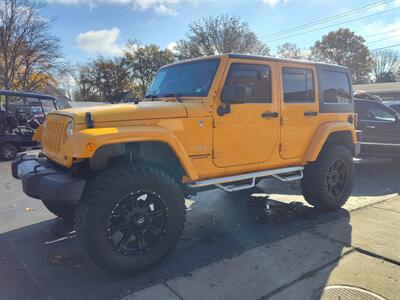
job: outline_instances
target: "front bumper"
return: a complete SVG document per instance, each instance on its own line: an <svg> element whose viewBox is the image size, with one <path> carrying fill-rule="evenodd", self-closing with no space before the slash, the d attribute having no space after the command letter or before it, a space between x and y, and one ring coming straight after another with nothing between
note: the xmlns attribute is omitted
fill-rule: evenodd
<svg viewBox="0 0 400 300"><path fill-rule="evenodd" d="M13 161L11 165L12 176L17 179L21 179L24 193L30 197L47 201L47 202L63 204L77 204L81 198L86 182L85 180L73 177L51 165L45 158L39 158L36 156L31 156L25 155Z"/></svg>

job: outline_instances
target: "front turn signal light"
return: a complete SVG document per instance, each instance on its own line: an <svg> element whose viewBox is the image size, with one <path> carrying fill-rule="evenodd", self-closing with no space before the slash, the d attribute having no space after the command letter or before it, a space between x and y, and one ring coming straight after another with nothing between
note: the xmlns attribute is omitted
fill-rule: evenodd
<svg viewBox="0 0 400 300"><path fill-rule="evenodd" d="M86 150L90 152L93 152L95 149L95 145L92 143L88 143L86 146Z"/></svg>

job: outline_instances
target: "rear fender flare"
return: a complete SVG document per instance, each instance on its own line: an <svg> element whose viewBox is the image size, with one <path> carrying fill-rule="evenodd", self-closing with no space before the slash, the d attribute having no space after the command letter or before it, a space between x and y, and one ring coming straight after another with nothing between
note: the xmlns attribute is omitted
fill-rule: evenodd
<svg viewBox="0 0 400 300"><path fill-rule="evenodd" d="M306 152L302 159L303 163L315 161L326 142L331 134L337 132L350 132L351 134L353 144L357 144L357 139L355 129L353 124L344 122L329 122L321 125L317 130L312 139Z"/></svg>

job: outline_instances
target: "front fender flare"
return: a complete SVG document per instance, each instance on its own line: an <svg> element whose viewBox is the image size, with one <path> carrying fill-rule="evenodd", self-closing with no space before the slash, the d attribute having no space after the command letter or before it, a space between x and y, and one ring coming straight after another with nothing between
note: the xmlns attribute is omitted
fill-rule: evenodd
<svg viewBox="0 0 400 300"><path fill-rule="evenodd" d="M176 155L190 180L197 180L198 176L196 171L181 142L171 132L164 128L156 126L124 126L122 127L90 128L79 131L73 134L63 146L63 152L68 156L76 158L89 158L93 156L97 149L105 145L149 141L166 143Z"/></svg>
<svg viewBox="0 0 400 300"><path fill-rule="evenodd" d="M323 147L329 136L331 134L335 132L350 132L352 137L353 144L357 144L357 139L355 129L352 123L342 122L336 121L338 122L330 122L322 124L317 130L312 139L307 150L304 155L302 161L305 162L315 161Z"/></svg>

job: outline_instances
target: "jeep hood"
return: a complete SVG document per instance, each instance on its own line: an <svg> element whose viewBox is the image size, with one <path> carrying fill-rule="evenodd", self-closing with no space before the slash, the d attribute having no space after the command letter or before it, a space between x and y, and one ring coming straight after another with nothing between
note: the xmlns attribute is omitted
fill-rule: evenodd
<svg viewBox="0 0 400 300"><path fill-rule="evenodd" d="M74 119L74 123L79 124L86 123L86 112L91 112L94 123L136 120L163 119L166 118L182 118L187 117L187 112L185 107L182 103L158 101L141 102L137 104L130 103L102 105L90 107L70 108L50 113L53 114L58 114L65 115Z"/></svg>

